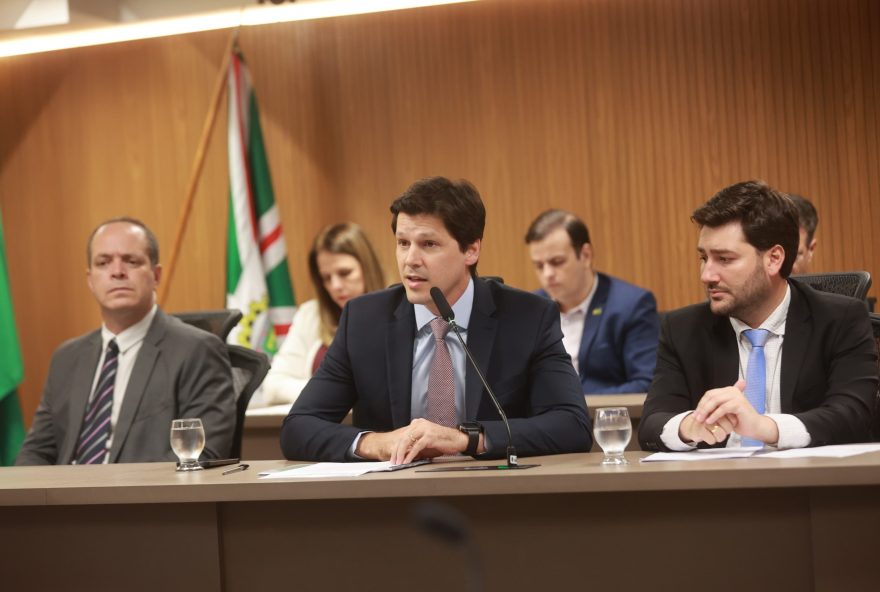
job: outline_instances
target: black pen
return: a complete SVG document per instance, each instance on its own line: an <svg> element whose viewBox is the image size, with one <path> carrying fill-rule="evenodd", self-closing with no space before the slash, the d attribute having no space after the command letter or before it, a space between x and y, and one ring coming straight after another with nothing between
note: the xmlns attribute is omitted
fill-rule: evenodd
<svg viewBox="0 0 880 592"><path fill-rule="evenodd" d="M223 472L222 475L226 475L241 471L243 471L249 468L249 464L241 464L236 467L231 469L229 469Z"/></svg>

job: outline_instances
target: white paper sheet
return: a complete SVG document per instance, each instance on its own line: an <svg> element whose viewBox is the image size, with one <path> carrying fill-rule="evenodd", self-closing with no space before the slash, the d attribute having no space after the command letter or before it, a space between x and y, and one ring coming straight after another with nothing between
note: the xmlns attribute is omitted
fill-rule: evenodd
<svg viewBox="0 0 880 592"><path fill-rule="evenodd" d="M880 444L852 444L850 445L838 445L810 448L779 450L766 449L758 447L703 449L685 452L656 453L641 459L641 462L672 461L698 461L715 460L731 458L828 458L841 458L880 451Z"/></svg>
<svg viewBox="0 0 880 592"><path fill-rule="evenodd" d="M743 447L739 448L724 448L696 449L691 451L681 452L660 452L641 459L641 462L674 461L696 461L715 460L733 458L744 458L752 456L762 448L759 447Z"/></svg>
<svg viewBox="0 0 880 592"><path fill-rule="evenodd" d="M847 445L836 445L812 448L782 450L769 452L760 453L760 458L807 458L812 457L841 458L880 451L880 444L851 444Z"/></svg>
<svg viewBox="0 0 880 592"><path fill-rule="evenodd" d="M327 462L308 465L298 465L291 468L270 473L265 475L261 474L260 479L320 478L337 477L354 477L373 472L387 472L399 470L428 463L430 460L426 459L403 465L392 465L389 461L379 462L367 462L333 463Z"/></svg>

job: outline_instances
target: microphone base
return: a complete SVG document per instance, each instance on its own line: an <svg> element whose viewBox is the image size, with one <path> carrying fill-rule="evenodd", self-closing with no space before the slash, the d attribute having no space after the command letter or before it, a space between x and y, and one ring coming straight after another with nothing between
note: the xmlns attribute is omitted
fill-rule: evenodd
<svg viewBox="0 0 880 592"><path fill-rule="evenodd" d="M500 470L512 470L527 469L537 467L541 465L537 464L517 464L515 465L499 465L493 468Z"/></svg>

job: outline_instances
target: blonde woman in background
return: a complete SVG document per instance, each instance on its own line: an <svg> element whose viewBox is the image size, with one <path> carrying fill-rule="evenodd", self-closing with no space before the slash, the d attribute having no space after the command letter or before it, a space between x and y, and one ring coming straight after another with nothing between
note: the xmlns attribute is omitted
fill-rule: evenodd
<svg viewBox="0 0 880 592"><path fill-rule="evenodd" d="M344 305L350 299L385 287L383 272L373 248L360 226L346 222L327 226L316 236L309 254L309 271L318 296L298 307L291 330L272 363L272 367L263 384L263 398L270 405L293 402L320 364L335 334Z"/></svg>

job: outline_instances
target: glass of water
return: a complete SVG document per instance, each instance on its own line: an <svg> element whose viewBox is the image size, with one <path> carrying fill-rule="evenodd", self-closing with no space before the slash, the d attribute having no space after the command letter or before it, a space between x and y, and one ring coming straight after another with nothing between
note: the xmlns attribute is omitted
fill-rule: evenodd
<svg viewBox="0 0 880 592"><path fill-rule="evenodd" d="M202 470L198 459L205 445L205 432L200 418L193 419L176 419L172 421L170 436L170 441L172 449L179 459L177 471L187 471Z"/></svg>
<svg viewBox="0 0 880 592"><path fill-rule="evenodd" d="M623 454L631 438L632 428L627 408L623 407L609 407L596 409L594 425L594 434L596 441L603 450L605 455L601 465L623 465L628 463Z"/></svg>

